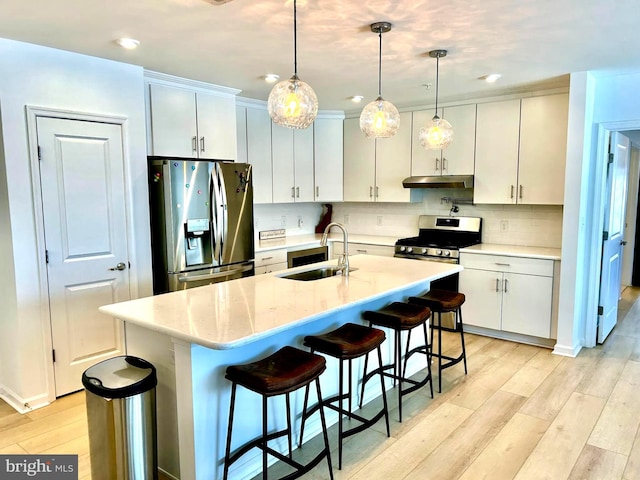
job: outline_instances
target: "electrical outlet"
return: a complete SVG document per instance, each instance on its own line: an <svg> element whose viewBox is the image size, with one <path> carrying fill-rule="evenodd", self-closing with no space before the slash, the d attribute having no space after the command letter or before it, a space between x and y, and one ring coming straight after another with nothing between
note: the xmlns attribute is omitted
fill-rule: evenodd
<svg viewBox="0 0 640 480"><path fill-rule="evenodd" d="M286 216L282 216L281 219L281 227L286 227Z"/></svg>
<svg viewBox="0 0 640 480"><path fill-rule="evenodd" d="M348 225L350 220L350 216L348 215L344 215L344 222L342 222L346 225Z"/></svg>
<svg viewBox="0 0 640 480"><path fill-rule="evenodd" d="M377 216L377 225L380 226L382 225L383 221L383 217L381 216Z"/></svg>
<svg viewBox="0 0 640 480"><path fill-rule="evenodd" d="M509 229L509 224L508 220L501 220L500 225L500 231L503 232L507 232Z"/></svg>
<svg viewBox="0 0 640 480"><path fill-rule="evenodd" d="M302 216L298 216L297 218L298 228L302 228L303 224L303 220Z"/></svg>

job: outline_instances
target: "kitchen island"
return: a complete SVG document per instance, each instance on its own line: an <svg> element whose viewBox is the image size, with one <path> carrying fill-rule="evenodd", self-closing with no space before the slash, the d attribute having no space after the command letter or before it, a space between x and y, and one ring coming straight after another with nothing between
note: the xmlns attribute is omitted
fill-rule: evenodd
<svg viewBox="0 0 640 480"><path fill-rule="evenodd" d="M250 362L272 353L284 345L302 347L303 336L325 332L349 321L360 322L361 312L426 291L431 281L462 271L459 265L366 255L350 256L351 271L348 277L339 275L314 281L299 281L283 278L286 274L334 264L326 262L270 274L240 279L101 307L100 311L123 320L126 328L127 353L150 360L158 369L158 450L160 468L180 479L210 479L221 478L229 406L230 384L223 376L227 365ZM259 397L252 393L240 390L237 399L233 449L258 435L260 430ZM231 478L251 478L260 468L260 456L258 451L245 455L231 470ZM323 395L327 396L337 392L337 365L328 359L327 371L322 376ZM275 400L269 417L278 425L284 423L284 407ZM300 413L302 401L301 394L292 396L293 412ZM306 425L310 435L320 431L319 420ZM409 372L418 370L418 357L415 364L409 364ZM391 352L386 348L384 360L390 362ZM294 421L294 430L300 425L296 414ZM328 422L335 422L336 416L328 416Z"/></svg>

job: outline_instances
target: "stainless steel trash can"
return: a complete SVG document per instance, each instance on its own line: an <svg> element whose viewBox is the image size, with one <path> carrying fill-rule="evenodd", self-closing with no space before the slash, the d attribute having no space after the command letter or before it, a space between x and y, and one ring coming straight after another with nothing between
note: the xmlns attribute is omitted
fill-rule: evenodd
<svg viewBox="0 0 640 480"><path fill-rule="evenodd" d="M155 367L145 360L131 356L119 356L98 363L87 369L82 376L82 382L86 390L86 402L92 478L103 480L158 480L157 467L156 393L157 377Z"/></svg>

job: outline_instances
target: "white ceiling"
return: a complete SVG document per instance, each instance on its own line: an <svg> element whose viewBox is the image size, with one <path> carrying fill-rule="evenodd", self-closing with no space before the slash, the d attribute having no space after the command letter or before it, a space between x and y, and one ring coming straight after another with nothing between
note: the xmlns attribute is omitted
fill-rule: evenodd
<svg viewBox="0 0 640 480"><path fill-rule="evenodd" d="M531 88L532 84L568 85L567 73L590 70L607 74L640 71L640 11L637 0L482 0L298 0L298 71L300 78L312 85L318 96L321 109L361 110L347 99L355 94L365 95L365 103L374 99L377 93L378 38L368 26L375 21L390 21L394 29L383 36L382 96L398 106L433 103L435 91L422 85L435 82L435 59L428 58L427 51L446 48L450 55L440 60L440 101L476 97ZM148 69L241 89L241 96L266 100L271 87L260 78L270 72L287 79L293 72L293 0L235 0L215 6L203 0L1 0L0 36L140 65ZM127 52L116 45L114 39L126 35L141 41L139 49ZM503 75L495 85L480 81L478 77L495 72Z"/></svg>

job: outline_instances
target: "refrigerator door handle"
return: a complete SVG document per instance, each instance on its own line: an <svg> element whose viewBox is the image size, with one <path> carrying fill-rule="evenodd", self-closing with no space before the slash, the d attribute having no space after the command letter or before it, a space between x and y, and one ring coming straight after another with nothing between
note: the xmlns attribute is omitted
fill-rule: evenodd
<svg viewBox="0 0 640 480"><path fill-rule="evenodd" d="M215 263L222 264L222 253L224 233L223 231L221 210L223 207L220 182L222 180L221 173L218 169L218 165L214 164L211 174L210 204L211 206L211 223L213 231L214 248L213 253L213 258Z"/></svg>
<svg viewBox="0 0 640 480"><path fill-rule="evenodd" d="M219 218L218 218L220 229L220 238L222 244L220 250L220 264L229 263L231 257L224 259L224 243L229 241L227 230L228 230L228 224L227 201L225 179L220 165L216 163L215 167L217 171L219 191L218 189L219 201ZM232 243L230 247L234 247Z"/></svg>
<svg viewBox="0 0 640 480"><path fill-rule="evenodd" d="M253 269L253 265L246 265L242 267L221 272L217 272L209 274L197 275L190 275L178 276L178 282L183 283L193 282L212 279L221 278L249 271Z"/></svg>

